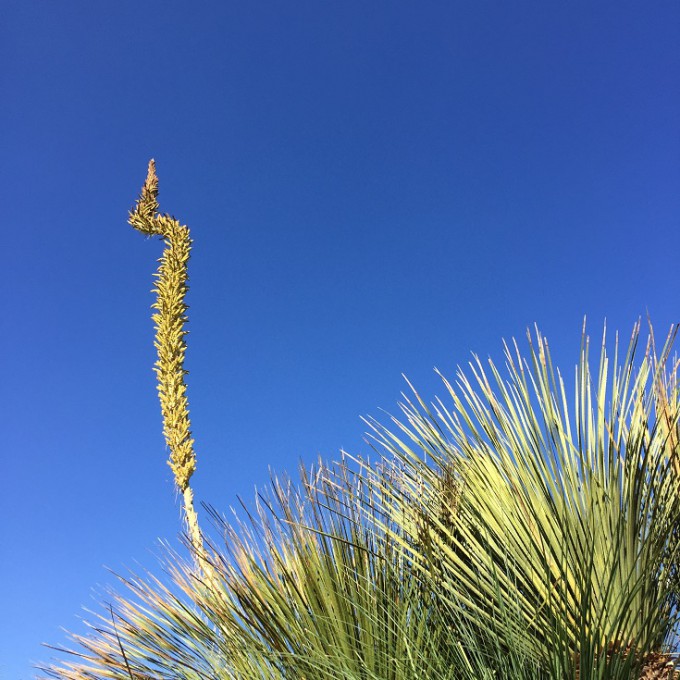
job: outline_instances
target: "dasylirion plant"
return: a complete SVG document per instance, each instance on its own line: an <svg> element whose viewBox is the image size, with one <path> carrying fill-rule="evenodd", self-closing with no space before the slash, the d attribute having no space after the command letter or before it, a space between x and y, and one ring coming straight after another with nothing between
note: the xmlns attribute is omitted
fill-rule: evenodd
<svg viewBox="0 0 680 680"><path fill-rule="evenodd" d="M168 550L162 578L151 575L121 577L123 589L91 625L91 635L73 635L76 647L60 662L46 669L47 676L64 680L228 680L677 680L680 626L680 364L673 352L677 326L658 348L650 325L646 342L638 322L626 349L616 337L612 353L604 336L594 363L585 329L572 392L553 363L547 340L536 329L523 353L516 341L505 346L504 367L475 357L453 382L441 377L446 397L427 404L414 389L387 424L367 419L376 459L372 461L344 454L338 463L301 468L298 480L275 476L248 511L229 520L209 505L210 531L199 525L189 481L196 467L185 383L187 265L191 246L188 227L158 212L158 184L153 160L140 197L130 215L130 224L144 234L163 238L165 246L156 277L155 315L158 389L171 467L183 499L190 555Z"/></svg>

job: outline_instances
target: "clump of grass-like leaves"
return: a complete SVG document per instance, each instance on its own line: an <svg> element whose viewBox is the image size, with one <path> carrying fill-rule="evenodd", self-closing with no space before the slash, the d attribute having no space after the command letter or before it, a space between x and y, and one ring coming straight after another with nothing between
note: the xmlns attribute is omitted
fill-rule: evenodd
<svg viewBox="0 0 680 680"><path fill-rule="evenodd" d="M378 454L377 464L345 457L333 467L320 464L302 475L298 484L274 478L269 491L259 496L253 510L228 521L212 509L213 537L198 558L210 561L209 570L196 570L192 560L169 553L165 576L125 579L126 590L93 626L91 636L76 638L76 655L47 671L55 678L214 678L315 680L632 679L672 678L678 636L680 473L678 364L671 359L672 334L658 353L651 335L641 351L637 326L627 351L608 357L603 341L597 368L592 371L585 333L573 393L553 367L546 340L537 332L524 357L515 343L506 348L505 370L475 359L454 383L444 380L448 398L428 405L415 392L401 405L402 415L387 425L368 421Z"/></svg>

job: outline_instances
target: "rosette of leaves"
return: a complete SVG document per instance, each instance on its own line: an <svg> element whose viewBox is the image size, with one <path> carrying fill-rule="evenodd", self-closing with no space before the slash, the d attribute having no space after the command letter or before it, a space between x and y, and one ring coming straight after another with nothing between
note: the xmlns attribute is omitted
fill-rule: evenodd
<svg viewBox="0 0 680 680"><path fill-rule="evenodd" d="M505 368L475 358L453 383L443 378L447 397L428 405L415 391L401 406L402 414L386 423L368 420L378 459L373 462L344 456L334 467L320 464L302 474L298 483L274 476L270 488L229 521L213 509L210 541L189 524L188 556L169 552L163 575L122 578L125 588L92 624L91 635L76 636L70 656L45 671L52 678L236 678L246 680L530 680L665 680L674 679L679 627L680 449L678 363L671 354L676 328L658 352L651 331L642 350L638 324L625 351L616 340L611 358L603 337L598 364L592 370L585 330L572 390L553 366L547 342L538 331L523 355L516 343L506 346ZM185 473L180 489L186 490L194 464L185 400L162 401L173 390L182 395L187 250L178 260L176 287L158 293L182 304L173 308L179 322L167 332L168 373L157 363L165 426L168 440L176 433L191 455L170 457ZM155 231L162 223L174 229L178 222L158 215L153 167L135 213L144 227L170 241L172 234ZM178 234L188 246L188 232Z"/></svg>

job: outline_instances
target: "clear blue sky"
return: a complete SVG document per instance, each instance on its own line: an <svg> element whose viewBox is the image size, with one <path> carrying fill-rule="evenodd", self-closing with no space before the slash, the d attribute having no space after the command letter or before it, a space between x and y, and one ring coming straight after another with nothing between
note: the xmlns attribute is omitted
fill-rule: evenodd
<svg viewBox="0 0 680 680"><path fill-rule="evenodd" d="M152 552L159 537L176 543L181 520L164 449L154 383L150 286L161 244L145 240L125 223L152 156L158 161L161 207L192 227L195 245L190 274L189 394L200 465L194 478L196 497L225 510L268 480L268 468L293 471L299 459L333 458L341 448L366 454L360 416L395 409L406 373L427 399L441 393L433 367L451 376L473 351L501 359L501 338L520 336L535 321L545 331L567 376L576 361L583 316L598 337L604 320L627 336L636 318L649 312L660 335L680 317L680 3L673 1L474 2L377 0L236 2L4 0L0 9L0 198L4 255L0 273L3 322L0 336L2 431L0 679L30 678L30 663L51 657L38 643L64 643L59 626L78 629L81 606L94 607L93 591L113 581L102 565L121 571L137 562L157 570Z"/></svg>

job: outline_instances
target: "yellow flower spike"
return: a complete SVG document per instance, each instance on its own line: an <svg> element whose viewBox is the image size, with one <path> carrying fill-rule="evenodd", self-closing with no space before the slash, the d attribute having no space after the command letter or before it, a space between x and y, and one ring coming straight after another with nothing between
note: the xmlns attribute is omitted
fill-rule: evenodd
<svg viewBox="0 0 680 680"><path fill-rule="evenodd" d="M185 298L188 288L187 264L190 256L191 242L188 227L169 216L158 214L158 180L153 159L149 162L147 178L134 208L129 214L129 223L137 230L149 236L160 235L165 246L155 278L157 283L153 289L157 297L152 307L156 312L152 316L156 331L155 344L158 356L155 366L163 423L163 432L170 454L168 463L172 470L177 487L183 497L183 505L189 536L197 558L207 558L193 502L193 494L189 481L196 467L196 458L191 434L184 364L187 309ZM202 559L204 570L208 562Z"/></svg>

